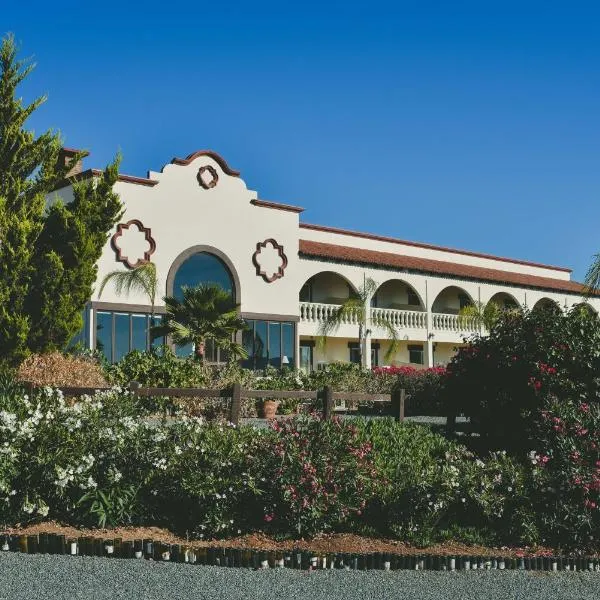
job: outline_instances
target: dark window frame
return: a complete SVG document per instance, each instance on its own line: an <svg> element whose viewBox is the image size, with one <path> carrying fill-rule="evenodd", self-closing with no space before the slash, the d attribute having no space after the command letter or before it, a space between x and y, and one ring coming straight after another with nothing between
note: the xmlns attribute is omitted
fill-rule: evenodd
<svg viewBox="0 0 600 600"><path fill-rule="evenodd" d="M409 353L409 364L419 364L423 365L425 356L424 355L424 345L420 344L410 344L407 346ZM413 353L417 353L420 357L420 361L413 361Z"/></svg>

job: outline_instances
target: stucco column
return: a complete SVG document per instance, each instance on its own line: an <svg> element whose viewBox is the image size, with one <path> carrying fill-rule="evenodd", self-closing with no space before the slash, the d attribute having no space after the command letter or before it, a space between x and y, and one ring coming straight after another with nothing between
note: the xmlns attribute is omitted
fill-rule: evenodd
<svg viewBox="0 0 600 600"><path fill-rule="evenodd" d="M432 331L433 327L433 318L432 311L430 306L427 307L426 324L426 342L424 350L425 351L424 364L429 368L433 367L433 346L435 333Z"/></svg>
<svg viewBox="0 0 600 600"><path fill-rule="evenodd" d="M372 325L371 318L371 298L368 298L365 303L365 313L366 317L365 322L365 336L362 349L363 363L363 368L370 370L372 366L371 361L371 340L372 334L371 329Z"/></svg>
<svg viewBox="0 0 600 600"><path fill-rule="evenodd" d="M434 341L429 333L426 346L425 351L426 356L424 361L428 368L432 368L434 365L433 345Z"/></svg>
<svg viewBox="0 0 600 600"><path fill-rule="evenodd" d="M94 325L95 321L94 316L94 310L89 303L87 323L87 330L85 333L85 344L87 348L91 349L95 349L95 336Z"/></svg>

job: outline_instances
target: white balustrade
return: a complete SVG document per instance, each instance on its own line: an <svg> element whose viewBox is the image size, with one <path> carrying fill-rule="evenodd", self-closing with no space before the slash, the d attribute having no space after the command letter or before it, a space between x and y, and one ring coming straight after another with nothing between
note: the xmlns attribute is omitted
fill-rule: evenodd
<svg viewBox="0 0 600 600"><path fill-rule="evenodd" d="M377 325L377 321L386 321L396 328L405 329L425 329L427 317L425 312L419 311L402 310L382 308L372 308L372 318Z"/></svg>
<svg viewBox="0 0 600 600"><path fill-rule="evenodd" d="M433 329L438 330L460 332L468 332L475 331L479 329L476 318L470 317L465 317L454 314L432 313L433 325Z"/></svg>
<svg viewBox="0 0 600 600"><path fill-rule="evenodd" d="M411 329L427 330L427 313L422 311L416 311L381 308L371 308L371 315L376 327L378 321L387 321L397 330ZM476 318L460 316L456 314L432 313L432 330L448 331L460 333L478 331L479 327ZM310 302L300 302L300 322L310 322L319 324L331 318L341 305ZM358 313L346 314L340 324L358 324Z"/></svg>
<svg viewBox="0 0 600 600"><path fill-rule="evenodd" d="M300 302L300 320L306 322L321 323L328 320L335 315L336 311L340 309L340 305L322 303ZM346 312L340 324L358 324L358 313Z"/></svg>

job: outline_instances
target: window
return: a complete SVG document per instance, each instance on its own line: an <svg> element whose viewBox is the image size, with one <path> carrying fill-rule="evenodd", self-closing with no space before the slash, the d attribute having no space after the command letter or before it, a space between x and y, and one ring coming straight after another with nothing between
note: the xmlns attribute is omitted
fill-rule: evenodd
<svg viewBox="0 0 600 600"><path fill-rule="evenodd" d="M408 345L409 355L409 362L412 364L424 364L424 349L423 345Z"/></svg>
<svg viewBox="0 0 600 600"><path fill-rule="evenodd" d="M380 344L378 343L372 343L371 346L371 366L376 367L374 366L379 366L379 354Z"/></svg>
<svg viewBox="0 0 600 600"><path fill-rule="evenodd" d="M471 301L467 295L463 293L459 293L458 296L460 309L462 309L466 307L471 305Z"/></svg>
<svg viewBox="0 0 600 600"><path fill-rule="evenodd" d="M348 342L349 354L349 362L356 364L361 364L361 360L360 345L358 342Z"/></svg>
<svg viewBox="0 0 600 600"><path fill-rule="evenodd" d="M249 329L243 333L243 344L248 354L248 359L244 361L243 366L252 369L263 369L268 365L278 368L288 366L293 368L295 363L295 323L288 322L253 320L246 320Z"/></svg>
<svg viewBox="0 0 600 600"><path fill-rule="evenodd" d="M182 294L182 286L193 287L203 283L216 283L234 296L235 290L233 278L228 268L222 260L213 254L206 252L199 252L186 259L179 267L175 275L173 283L173 295L181 300ZM205 359L210 362L222 362L219 351L213 344L207 344L205 348ZM176 355L182 357L188 356L192 353L193 345L189 344L185 346L179 346L175 348Z"/></svg>
<svg viewBox="0 0 600 600"><path fill-rule="evenodd" d="M420 301L418 295L412 289L408 289L407 292L408 301L408 305L413 306L420 306Z"/></svg>
<svg viewBox="0 0 600 600"><path fill-rule="evenodd" d="M117 362L133 350L146 351L152 346L161 346L164 342L164 338L160 338L150 341L150 324L159 325L161 317L155 316L153 321L150 315L142 313L134 313L99 311L96 314L96 349L104 354L108 361L112 363Z"/></svg>
<svg viewBox="0 0 600 600"><path fill-rule="evenodd" d="M313 371L314 351L314 347L315 343L312 341L300 341L300 369L309 375Z"/></svg>
<svg viewBox="0 0 600 600"><path fill-rule="evenodd" d="M300 291L299 300L302 302L313 302L313 284L312 279L304 284Z"/></svg>

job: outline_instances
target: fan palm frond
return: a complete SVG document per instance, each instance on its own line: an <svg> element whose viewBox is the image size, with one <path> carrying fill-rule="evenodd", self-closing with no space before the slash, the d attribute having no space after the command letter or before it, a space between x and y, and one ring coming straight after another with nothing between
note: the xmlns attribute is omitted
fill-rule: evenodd
<svg viewBox="0 0 600 600"><path fill-rule="evenodd" d="M156 266L153 262L148 261L130 270L125 270L113 271L107 274L103 279L100 285L98 295L100 298L106 286L111 282L114 286L115 292L118 296L125 295L127 296L133 292L140 293L147 297L151 306L151 311L153 315L158 285L158 279Z"/></svg>
<svg viewBox="0 0 600 600"><path fill-rule="evenodd" d="M176 345L182 346L193 343L199 348L208 341L212 341L217 346L228 352L231 357L240 358L247 358L247 353L244 347L233 339L236 333L247 328L245 321L241 317L238 312L239 306L235 302L230 293L217 284L211 283L206 283L193 287L182 286L181 298L169 297L164 298L166 311L161 324L152 328L151 333L152 338L170 335Z"/></svg>
<svg viewBox="0 0 600 600"><path fill-rule="evenodd" d="M584 294L587 296L596 295L600 290L600 254L594 255L593 261L586 274L584 282L585 287Z"/></svg>

